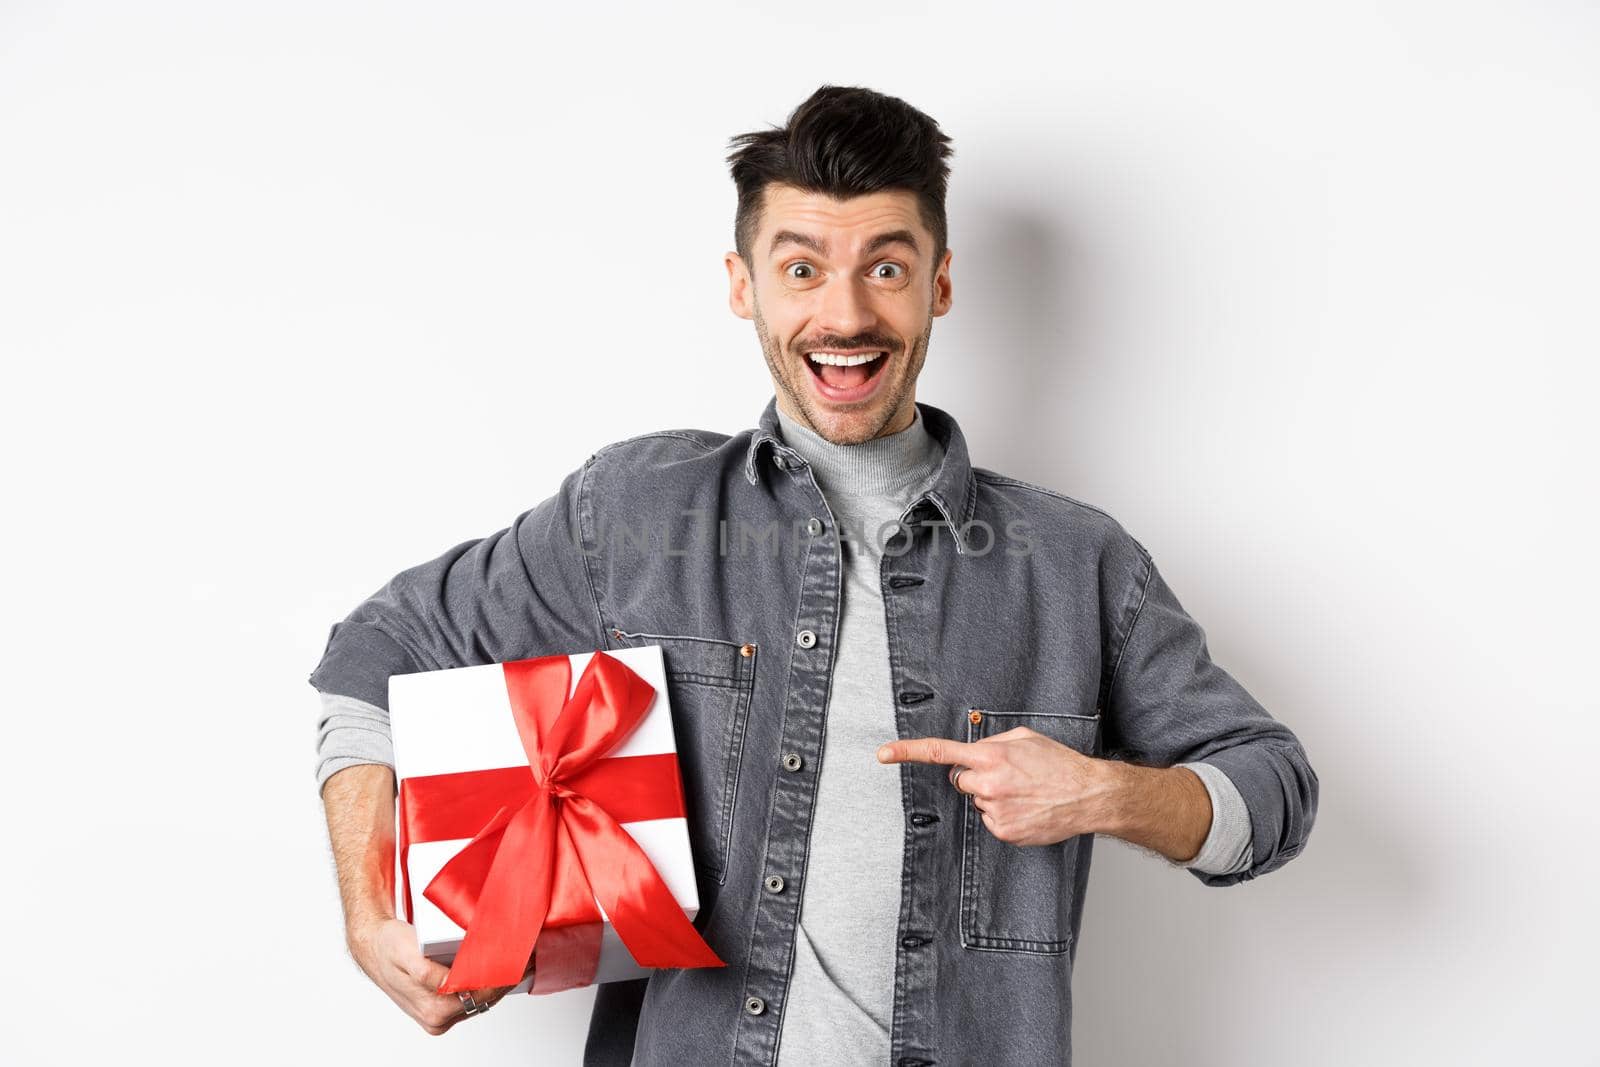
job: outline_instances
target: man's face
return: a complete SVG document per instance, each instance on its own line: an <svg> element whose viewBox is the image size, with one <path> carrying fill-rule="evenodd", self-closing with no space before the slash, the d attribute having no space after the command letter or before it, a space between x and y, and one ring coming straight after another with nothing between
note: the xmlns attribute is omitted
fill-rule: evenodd
<svg viewBox="0 0 1600 1067"><path fill-rule="evenodd" d="M889 190L840 200L777 183L765 188L759 230L752 243L750 264L731 251L724 257L730 280L730 306L737 315L754 320L774 386L778 406L788 415L836 444L854 444L907 428L914 418L915 382L924 362L933 319L951 307L950 250L935 264L932 235L921 222L914 193Z"/></svg>

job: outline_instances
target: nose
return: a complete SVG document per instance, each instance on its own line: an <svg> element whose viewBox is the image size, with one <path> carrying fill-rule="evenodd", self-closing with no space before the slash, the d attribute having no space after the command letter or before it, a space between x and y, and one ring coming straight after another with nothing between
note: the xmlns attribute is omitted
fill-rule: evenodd
<svg viewBox="0 0 1600 1067"><path fill-rule="evenodd" d="M824 286L816 316L816 325L819 331L831 333L847 338L854 337L876 325L876 315L871 306L870 293L863 279L848 274L832 280Z"/></svg>

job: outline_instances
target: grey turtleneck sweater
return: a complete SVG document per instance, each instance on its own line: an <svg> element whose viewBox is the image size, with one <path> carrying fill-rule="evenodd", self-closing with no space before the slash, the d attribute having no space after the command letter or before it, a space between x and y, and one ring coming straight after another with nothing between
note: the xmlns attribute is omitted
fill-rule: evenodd
<svg viewBox="0 0 1600 1067"><path fill-rule="evenodd" d="M943 446L926 430L920 411L907 429L855 445L835 445L795 421L778 408L781 436L807 461L833 515L843 547L843 593L802 894L793 968L783 1014L778 1061L780 1067L826 1063L885 1063L889 1060L905 822L898 767L877 762L875 751L897 733L880 578L883 547L905 507L936 474L943 458Z"/></svg>
<svg viewBox="0 0 1600 1067"><path fill-rule="evenodd" d="M779 1052L783 1064L886 1062L889 1057L904 821L897 766L877 763L876 748L896 736L884 610L879 583L882 548L904 508L935 475L943 458L943 446L926 430L919 410L908 429L853 446L834 445L778 410L782 437L807 460L837 524L844 551L844 587L807 865L805 872L794 969L784 1011ZM375 763L394 766L388 716L384 709L341 694L323 693L318 735L317 786L346 766ZM1242 797L1222 772L1205 763L1186 763L1205 783L1212 805L1212 828L1199 854L1187 866L1213 875L1249 867L1251 825Z"/></svg>

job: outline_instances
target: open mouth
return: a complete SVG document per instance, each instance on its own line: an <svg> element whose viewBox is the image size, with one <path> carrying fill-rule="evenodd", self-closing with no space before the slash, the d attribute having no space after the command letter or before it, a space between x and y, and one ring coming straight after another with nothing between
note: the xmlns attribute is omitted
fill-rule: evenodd
<svg viewBox="0 0 1600 1067"><path fill-rule="evenodd" d="M835 402L848 402L864 398L873 391L887 360L888 352L884 350L870 350L847 352L822 350L805 353L805 360L819 391L825 398Z"/></svg>

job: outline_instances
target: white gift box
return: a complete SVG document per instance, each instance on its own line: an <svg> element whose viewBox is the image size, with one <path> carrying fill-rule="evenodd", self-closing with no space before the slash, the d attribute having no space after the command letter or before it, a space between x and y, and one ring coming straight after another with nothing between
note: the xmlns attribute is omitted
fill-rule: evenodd
<svg viewBox="0 0 1600 1067"><path fill-rule="evenodd" d="M529 763L514 723L504 670L499 663L391 676L389 683L390 717L397 779L517 766ZM404 863L407 879L396 878L399 914L405 916L407 887L415 930L424 956L447 965L452 962L466 932L422 894L444 865L471 840L467 839L411 843ZM619 823L650 860L690 920L697 914L699 902L686 817L676 817ZM639 725L606 758L677 752L661 647L652 645L609 650L605 654L623 662L654 689L655 694ZM651 971L637 964L608 921L604 923L595 983L646 977ZM569 655L570 669L569 697L594 652ZM528 992L533 980L528 977L513 992Z"/></svg>

